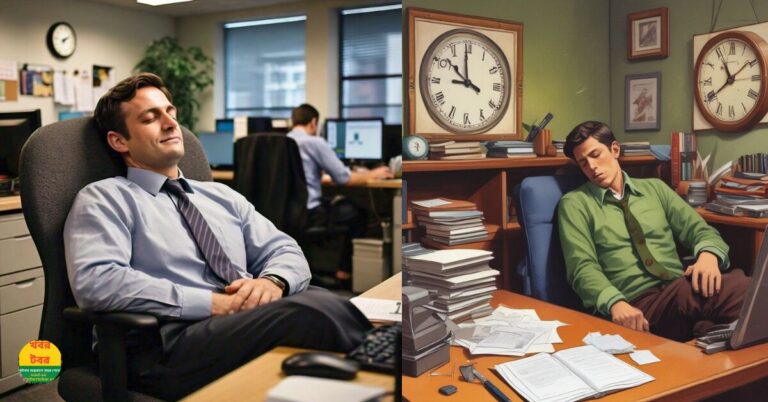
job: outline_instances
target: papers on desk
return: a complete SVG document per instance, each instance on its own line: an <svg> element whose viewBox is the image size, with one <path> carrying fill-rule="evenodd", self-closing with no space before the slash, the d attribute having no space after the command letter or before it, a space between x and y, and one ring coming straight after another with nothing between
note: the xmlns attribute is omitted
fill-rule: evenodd
<svg viewBox="0 0 768 402"><path fill-rule="evenodd" d="M651 364L660 361L660 359L654 355L651 351L647 350L639 350L629 354L629 357L639 365Z"/></svg>
<svg viewBox="0 0 768 402"><path fill-rule="evenodd" d="M562 350L551 355L542 353L526 358L494 366L504 380L528 401L566 402L601 396L612 391L634 387L652 381L653 377L611 355L601 351L591 345Z"/></svg>
<svg viewBox="0 0 768 402"><path fill-rule="evenodd" d="M346 381L335 380L302 376L287 376L278 385L271 389L267 395L266 402L335 402L339 401L362 402L377 400L386 393L386 389L357 384Z"/></svg>
<svg viewBox="0 0 768 402"><path fill-rule="evenodd" d="M557 328L566 324L559 321L541 321L535 311L530 309L513 309L503 306L498 306L491 315L460 324L454 331L454 344L467 348L472 355L488 355L486 354L513 356L522 356L526 354L543 352L550 353L554 352L554 343L562 343L562 339L558 336Z"/></svg>
<svg viewBox="0 0 768 402"><path fill-rule="evenodd" d="M354 305L371 321L398 322L402 321L402 305L400 301L378 299L359 297L355 297L349 300Z"/></svg>
<svg viewBox="0 0 768 402"><path fill-rule="evenodd" d="M599 332L592 332L587 334L583 339L583 343L591 345L607 353L614 354L620 354L632 352L634 350L635 346L627 341L619 335L603 335Z"/></svg>

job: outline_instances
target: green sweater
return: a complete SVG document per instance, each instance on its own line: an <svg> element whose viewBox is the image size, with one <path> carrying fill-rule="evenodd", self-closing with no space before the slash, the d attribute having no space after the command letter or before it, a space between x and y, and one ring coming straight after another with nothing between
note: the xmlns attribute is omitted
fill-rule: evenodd
<svg viewBox="0 0 768 402"><path fill-rule="evenodd" d="M605 316L610 316L610 307L616 302L622 300L631 301L648 289L660 285L663 281L647 272L633 249L631 238L625 224L621 207L603 202L606 196L612 196L611 191L588 182L562 197L558 209L559 233L566 265L567 279L587 308L593 308ZM728 246L722 239L717 231L706 223L693 208L659 179L631 179L623 172L625 188L630 194L629 207L643 229L648 247L655 259L671 273L674 280L682 276L683 268L677 252L676 240L697 256L703 251L709 251L719 258L721 272L729 267Z"/></svg>

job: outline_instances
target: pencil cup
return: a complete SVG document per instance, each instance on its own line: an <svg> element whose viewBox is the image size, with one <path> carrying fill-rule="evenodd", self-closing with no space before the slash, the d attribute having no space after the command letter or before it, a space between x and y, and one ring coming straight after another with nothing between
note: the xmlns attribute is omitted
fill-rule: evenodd
<svg viewBox="0 0 768 402"><path fill-rule="evenodd" d="M533 142L534 153L535 152L537 156L548 156L548 146L552 145L551 140L551 130L547 129L542 129L536 137Z"/></svg>

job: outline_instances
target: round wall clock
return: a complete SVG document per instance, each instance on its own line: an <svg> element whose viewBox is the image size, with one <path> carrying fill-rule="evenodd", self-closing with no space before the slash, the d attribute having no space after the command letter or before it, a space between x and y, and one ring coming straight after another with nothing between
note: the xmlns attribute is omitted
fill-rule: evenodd
<svg viewBox="0 0 768 402"><path fill-rule="evenodd" d="M419 78L421 96L428 113L439 126L455 134L478 134L486 132L498 124L507 111L510 101L511 72L505 54L494 41L487 36L473 30L460 28L447 31L436 38L430 45L422 58Z"/></svg>
<svg viewBox="0 0 768 402"><path fill-rule="evenodd" d="M705 43L696 61L694 75L694 97L698 109L706 120L717 130L729 132L746 130L759 122L768 110L768 43L755 33L743 31L730 31L714 36Z"/></svg>
<svg viewBox="0 0 768 402"><path fill-rule="evenodd" d="M65 22L57 22L52 24L47 33L46 42L49 50L56 58L68 58L75 52L77 44L76 34L72 26Z"/></svg>
<svg viewBox="0 0 768 402"><path fill-rule="evenodd" d="M403 143L403 152L405 157L409 160L421 160L426 159L429 151L429 146L427 141L423 137L416 135L405 136Z"/></svg>

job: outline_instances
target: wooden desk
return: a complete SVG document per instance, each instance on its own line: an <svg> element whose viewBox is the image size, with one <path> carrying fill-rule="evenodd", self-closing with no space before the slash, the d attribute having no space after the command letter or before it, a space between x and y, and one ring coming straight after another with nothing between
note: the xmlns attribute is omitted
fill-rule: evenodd
<svg viewBox="0 0 768 402"><path fill-rule="evenodd" d="M708 223L716 228L730 247L729 255L731 259L731 266L742 269L750 275L755 261L757 257L762 243L766 226L768 226L768 218L759 218L730 216L709 211L702 207L695 209Z"/></svg>
<svg viewBox="0 0 768 402"><path fill-rule="evenodd" d="M0 212L6 211L21 210L21 203L20 196L8 196L6 197L0 197Z"/></svg>
<svg viewBox="0 0 768 402"><path fill-rule="evenodd" d="M237 402L246 400L251 401L265 401L268 391L279 383L285 376L281 371L282 360L295 353L306 350L302 349L285 347L278 347L255 359L185 398L185 402L207 402L211 401L224 402L230 401ZM401 300L401 274L399 273L365 292L360 296L382 299ZM394 378L390 375L360 371L354 382L394 390Z"/></svg>
<svg viewBox="0 0 768 402"><path fill-rule="evenodd" d="M354 185L350 185L347 187L377 188L382 189L398 189L402 188L402 179L391 179L389 180L371 180L363 184ZM230 181L234 180L234 172L230 170L212 170L213 179L217 181ZM338 186L330 182L322 181L324 186Z"/></svg>
<svg viewBox="0 0 768 402"><path fill-rule="evenodd" d="M493 306L501 304L514 308L534 308L542 320L559 320L570 325L558 328L558 332L565 343L554 345L557 350L584 345L582 339L588 332L599 331L605 334L619 334L640 350L648 349L662 361L638 367L626 354L616 356L626 362L655 377L655 381L603 397L599 401L625 401L658 400L675 401L698 400L748 383L768 375L768 343L736 351L728 351L708 356L694 346L676 342L649 334L631 330L599 318L550 304L524 296L504 291L497 291L492 301ZM412 402L439 400L438 388L450 384L458 388L456 395L463 401L495 401L480 383L468 383L461 380L458 366L470 359L470 355L463 347L451 346L451 363L437 369L438 373L451 372L451 364L455 365L452 376L430 376L429 371L416 378L403 376L403 395ZM481 356L473 359L478 369L511 399L517 401L523 400L491 369L494 365L517 359L513 357L497 356Z"/></svg>

